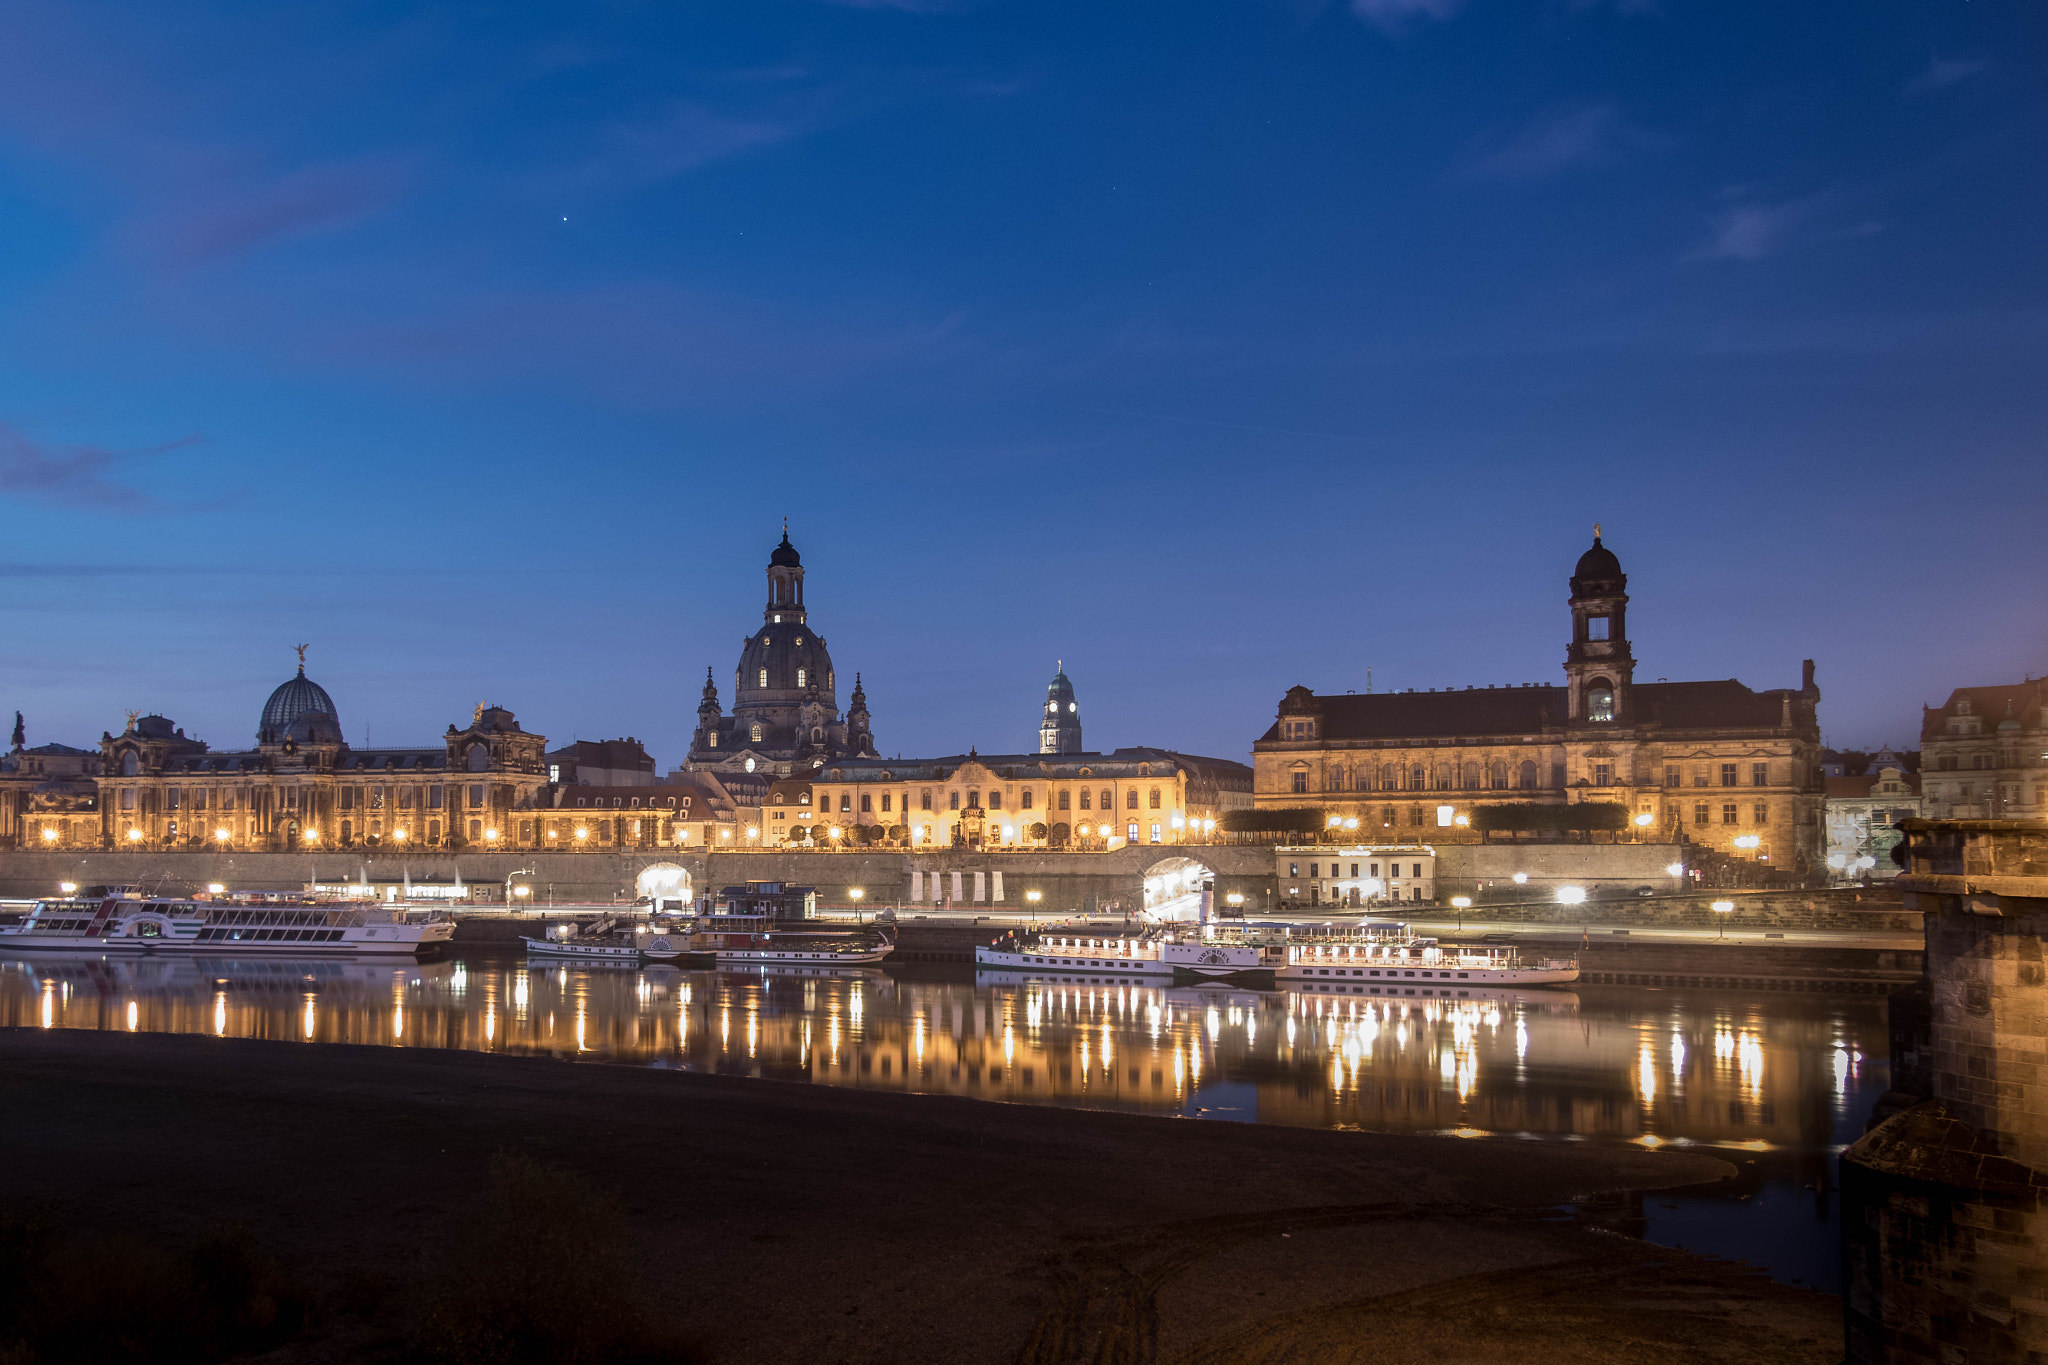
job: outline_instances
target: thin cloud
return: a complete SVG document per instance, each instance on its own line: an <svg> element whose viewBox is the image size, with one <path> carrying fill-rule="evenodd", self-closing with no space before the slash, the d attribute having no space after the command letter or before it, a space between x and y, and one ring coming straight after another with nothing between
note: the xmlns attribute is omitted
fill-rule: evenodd
<svg viewBox="0 0 2048 1365"><path fill-rule="evenodd" d="M306 167L252 188L227 190L208 202L203 200L150 216L137 225L132 235L175 265L194 265L238 255L286 238L342 229L360 222L395 200L406 175L397 163L381 159Z"/></svg>
<svg viewBox="0 0 2048 1365"><path fill-rule="evenodd" d="M1991 64L1988 59L1948 59L1932 58L1927 68L1907 82L1905 89L1908 94L1927 94L1947 88L1977 76L1988 70Z"/></svg>
<svg viewBox="0 0 2048 1365"><path fill-rule="evenodd" d="M37 442L11 426L0 424L0 493L63 505L134 514L159 510L160 504L152 496L112 480L109 476L117 464L126 459L163 452L193 443L196 437L132 453L85 445L50 445Z"/></svg>
<svg viewBox="0 0 2048 1365"><path fill-rule="evenodd" d="M1462 6L1462 0L1351 0L1351 8L1360 18L1390 32L1404 28L1412 21L1420 19L1443 21L1453 17Z"/></svg>
<svg viewBox="0 0 2048 1365"><path fill-rule="evenodd" d="M1559 113L1512 132L1486 134L1476 139L1453 172L1453 179L1487 181L1527 181L1545 178L1571 169L1613 161L1629 150L1662 146L1665 140L1629 124L1613 106L1597 105Z"/></svg>
<svg viewBox="0 0 2048 1365"><path fill-rule="evenodd" d="M1708 242L1690 255L1689 259L1751 262L1763 259L1782 250L1793 236L1813 218L1823 202L1821 195L1774 205L1754 203L1740 204L1720 212L1713 221Z"/></svg>

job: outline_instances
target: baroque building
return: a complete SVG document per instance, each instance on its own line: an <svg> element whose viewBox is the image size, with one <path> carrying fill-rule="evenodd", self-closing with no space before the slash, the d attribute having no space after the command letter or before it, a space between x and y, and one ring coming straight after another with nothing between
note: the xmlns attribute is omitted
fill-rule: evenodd
<svg viewBox="0 0 2048 1365"><path fill-rule="evenodd" d="M1627 625L1627 577L1597 531L1569 581L1570 629L1562 684L1329 695L1296 685L1280 701L1276 722L1253 744L1256 804L1262 808L1319 807L1380 837L1455 839L1468 836L1458 822L1476 803L1600 801L1623 805L1640 830L1811 876L1821 867L1824 798L1813 662L1806 660L1800 688L1754 691L1736 680L1638 683Z"/></svg>
<svg viewBox="0 0 2048 1365"><path fill-rule="evenodd" d="M767 570L768 592L761 629L744 639L735 678L732 713L723 713L712 671L707 669L691 745L683 770L758 777L756 784L764 791L770 778L814 769L840 757L871 757L875 753L865 695L857 674L844 717L836 701L836 672L824 638L809 625L801 558L789 540L786 525L781 541L771 554Z"/></svg>
<svg viewBox="0 0 2048 1365"><path fill-rule="evenodd" d="M545 736L523 732L510 710L480 703L466 728L450 724L438 745L415 748L354 749L344 741L336 706L324 688L305 676L302 646L298 673L275 689L261 710L254 749L218 752L159 715L131 714L122 733L102 735L97 776L97 819L90 824L26 817L23 842L40 846L167 849L442 848L511 846L515 814L546 805ZM43 828L57 828L57 838L45 838Z"/></svg>
<svg viewBox="0 0 2048 1365"><path fill-rule="evenodd" d="M1955 689L1940 708L1923 708L1921 776L1928 817L1938 819L2041 819L2048 816L2048 680L2030 679L2019 684Z"/></svg>

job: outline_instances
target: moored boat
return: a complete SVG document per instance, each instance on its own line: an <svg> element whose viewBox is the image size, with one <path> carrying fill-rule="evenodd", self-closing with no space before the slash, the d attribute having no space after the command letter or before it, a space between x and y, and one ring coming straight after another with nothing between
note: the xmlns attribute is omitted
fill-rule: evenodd
<svg viewBox="0 0 2048 1365"><path fill-rule="evenodd" d="M18 924L0 925L0 951L42 951L128 953L199 953L240 956L417 956L452 939L454 924L440 913L369 901L323 901L309 894L290 892L245 892L198 898L143 897L127 886L91 887L80 895L40 900Z"/></svg>
<svg viewBox="0 0 2048 1365"><path fill-rule="evenodd" d="M1281 985L1329 980L1370 987L1409 986L1510 987L1564 985L1578 980L1579 970L1576 958L1523 959L1513 946L1443 944L1436 938L1414 935L1405 923L1370 922L1354 926L1289 926L1282 941L1284 959L1277 964L1274 975Z"/></svg>
<svg viewBox="0 0 2048 1365"><path fill-rule="evenodd" d="M1136 935L1101 935L1065 929L1051 929L1035 933L1014 931L976 948L975 959L978 969L1035 973L1079 973L1120 978L1216 978L1250 976L1273 971L1273 955L1254 942L1193 932L1152 929Z"/></svg>

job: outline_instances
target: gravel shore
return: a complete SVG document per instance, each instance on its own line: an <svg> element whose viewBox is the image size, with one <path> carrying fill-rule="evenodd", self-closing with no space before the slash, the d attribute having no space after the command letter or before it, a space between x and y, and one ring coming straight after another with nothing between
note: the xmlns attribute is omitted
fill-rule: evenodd
<svg viewBox="0 0 2048 1365"><path fill-rule="evenodd" d="M616 1195L650 1303L713 1360L736 1362L1302 1362L1507 1361L1830 1362L1840 1359L1840 1301L1731 1266L1635 1242L1557 1208L1722 1178L1730 1168L1702 1153L1208 1123L457 1052L49 1030L0 1030L0 1155L13 1195L64 1227L174 1240L208 1224L237 1223L327 1305L298 1337L261 1358L282 1363L405 1358L407 1292L445 1267L501 1153L523 1156Z"/></svg>

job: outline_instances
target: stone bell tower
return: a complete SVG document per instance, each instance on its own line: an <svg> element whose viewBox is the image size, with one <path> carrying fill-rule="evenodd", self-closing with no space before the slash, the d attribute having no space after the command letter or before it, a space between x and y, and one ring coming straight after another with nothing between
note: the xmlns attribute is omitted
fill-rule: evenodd
<svg viewBox="0 0 2048 1365"><path fill-rule="evenodd" d="M1592 546L1581 557L1570 580L1572 633L1565 663L1569 697L1568 725L1628 725L1634 720L1631 696L1634 661L1626 629L1627 581L1616 556L1603 546L1597 523Z"/></svg>

